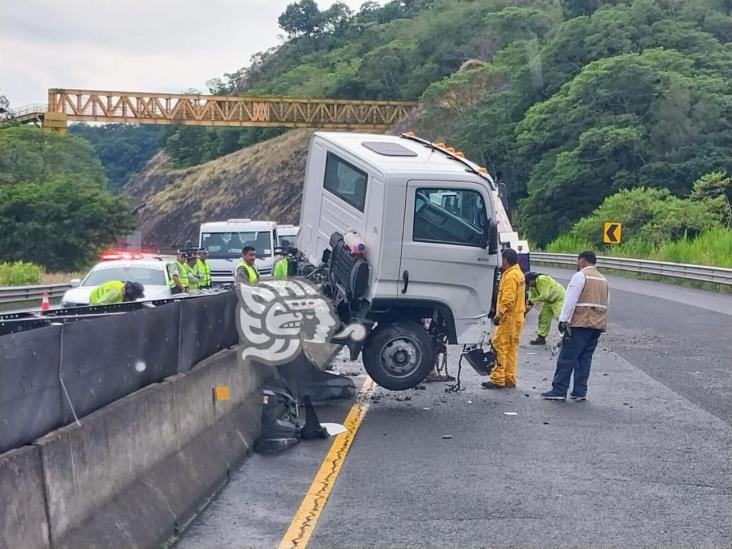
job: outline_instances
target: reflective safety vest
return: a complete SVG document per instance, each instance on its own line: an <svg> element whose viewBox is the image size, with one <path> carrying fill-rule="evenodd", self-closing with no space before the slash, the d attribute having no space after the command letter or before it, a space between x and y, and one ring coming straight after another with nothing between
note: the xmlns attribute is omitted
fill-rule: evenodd
<svg viewBox="0 0 732 549"><path fill-rule="evenodd" d="M195 268L186 263L185 265L187 281L188 281L188 287L190 292L197 292L199 288L200 281Z"/></svg>
<svg viewBox="0 0 732 549"><path fill-rule="evenodd" d="M117 280L111 280L93 289L90 295L90 304L95 305L121 303L124 299L124 289L125 283Z"/></svg>
<svg viewBox="0 0 732 549"><path fill-rule="evenodd" d="M237 265L237 273L241 268L246 272L248 281L250 284L254 284L258 281L260 277L258 272L255 266L249 266L246 262L242 261Z"/></svg>
<svg viewBox="0 0 732 549"><path fill-rule="evenodd" d="M168 285L171 289L176 287L175 282L172 275L178 275L180 279L180 277L178 265L177 261L175 262L169 262L166 266L169 278Z"/></svg>
<svg viewBox="0 0 732 549"><path fill-rule="evenodd" d="M275 262L273 272L273 278L286 278L288 275L288 262L286 257L284 257Z"/></svg>
<svg viewBox="0 0 732 549"><path fill-rule="evenodd" d="M589 266L582 269L585 279L585 283L577 302L570 323L570 327L582 327L596 329L606 332L607 326L607 312L609 288L606 278L599 272L595 266Z"/></svg>
<svg viewBox="0 0 732 549"><path fill-rule="evenodd" d="M187 288L189 284L188 275L187 265L176 260L172 265L173 267L177 267L177 273L175 271L171 272L171 287L175 286L174 282L172 282L172 274L177 274L182 285Z"/></svg>
<svg viewBox="0 0 732 549"><path fill-rule="evenodd" d="M210 266L207 261L200 258L198 258L196 265L196 273L199 279L199 286L203 287L207 287L211 286L211 271Z"/></svg>

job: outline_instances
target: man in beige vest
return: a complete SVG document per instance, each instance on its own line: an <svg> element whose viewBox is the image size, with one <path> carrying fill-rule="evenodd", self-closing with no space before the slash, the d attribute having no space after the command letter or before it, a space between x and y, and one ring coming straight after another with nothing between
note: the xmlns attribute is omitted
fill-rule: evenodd
<svg viewBox="0 0 732 549"><path fill-rule="evenodd" d="M577 272L570 281L566 291L564 302L559 319L559 329L563 336L562 344L552 385L552 389L542 394L542 398L548 400L566 400L567 393L572 375L574 376L573 389L569 397L576 401L586 401L587 383L590 372L592 357L601 333L607 329L608 284L606 279L596 268L596 257L593 251L584 251L579 254L577 262Z"/></svg>

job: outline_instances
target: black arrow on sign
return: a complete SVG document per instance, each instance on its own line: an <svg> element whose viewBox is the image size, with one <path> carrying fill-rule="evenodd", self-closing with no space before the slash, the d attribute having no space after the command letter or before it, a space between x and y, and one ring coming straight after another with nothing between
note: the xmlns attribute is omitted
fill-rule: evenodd
<svg viewBox="0 0 732 549"><path fill-rule="evenodd" d="M606 235L609 241L613 243L617 243L618 242L618 238L616 234L616 230L618 229L619 225L617 224L610 224L608 228L607 227Z"/></svg>

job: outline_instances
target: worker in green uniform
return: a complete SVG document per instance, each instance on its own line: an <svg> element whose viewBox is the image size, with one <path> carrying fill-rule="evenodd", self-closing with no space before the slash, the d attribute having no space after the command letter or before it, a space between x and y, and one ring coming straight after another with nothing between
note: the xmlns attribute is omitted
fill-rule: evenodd
<svg viewBox="0 0 732 549"><path fill-rule="evenodd" d="M532 309L533 305L541 304L538 321L537 338L529 342L533 345L542 345L546 344L546 337L549 333L551 324L553 318L558 318L561 312L565 294L565 290L561 284L547 275L534 272L529 272L525 274L526 286L528 286L529 295L526 310L526 314Z"/></svg>
<svg viewBox="0 0 732 549"><path fill-rule="evenodd" d="M211 269L207 259L208 253L205 248L200 248L197 253L196 274L198 275L200 288L209 288L212 286Z"/></svg>
<svg viewBox="0 0 732 549"><path fill-rule="evenodd" d="M188 283L187 269L185 269L186 255L183 250L178 250L176 258L176 261L167 264L167 268L169 276L169 286L171 290L171 294L174 295L186 292Z"/></svg>
<svg viewBox="0 0 732 549"><path fill-rule="evenodd" d="M144 297L144 287L140 282L111 280L93 289L90 295L90 305L103 305L134 301Z"/></svg>
<svg viewBox="0 0 732 549"><path fill-rule="evenodd" d="M273 271L273 278L278 279L287 278L289 266L286 254L284 248L280 247L276 247L274 251L275 256L276 260L275 261Z"/></svg>
<svg viewBox="0 0 732 549"><path fill-rule="evenodd" d="M190 249L186 254L186 272L188 279L188 293L198 293L200 285L200 279L196 269L198 258L197 253Z"/></svg>
<svg viewBox="0 0 732 549"><path fill-rule="evenodd" d="M256 265L256 249L252 246L245 246L242 250L242 260L237 266L235 279L237 283L243 283L253 285L259 281L260 277Z"/></svg>

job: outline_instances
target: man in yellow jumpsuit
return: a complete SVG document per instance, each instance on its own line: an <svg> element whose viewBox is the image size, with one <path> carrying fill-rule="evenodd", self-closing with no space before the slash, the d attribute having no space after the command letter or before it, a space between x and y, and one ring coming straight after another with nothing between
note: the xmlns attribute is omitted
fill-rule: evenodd
<svg viewBox="0 0 732 549"><path fill-rule="evenodd" d="M490 374L490 381L481 383L484 388L491 389L512 388L516 386L516 378L517 356L521 331L524 323L525 307L525 277L518 264L518 256L515 250L508 248L502 252L502 273L499 285L496 308L496 313L493 321L496 326L492 342L496 355L496 362Z"/></svg>
<svg viewBox="0 0 732 549"><path fill-rule="evenodd" d="M537 333L537 338L530 341L531 345L546 345L546 337L549 333L551 324L553 318L558 318L561 312L565 294L563 286L548 275L532 272L528 272L525 276L526 284L529 290L529 298L526 311L528 313L534 305L540 304L541 306L539 313Z"/></svg>

